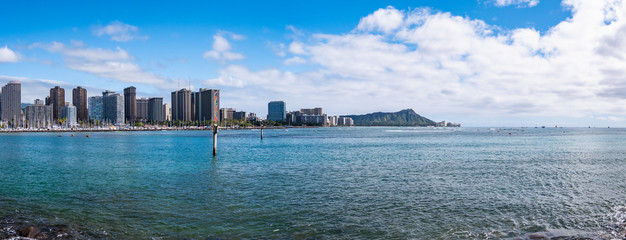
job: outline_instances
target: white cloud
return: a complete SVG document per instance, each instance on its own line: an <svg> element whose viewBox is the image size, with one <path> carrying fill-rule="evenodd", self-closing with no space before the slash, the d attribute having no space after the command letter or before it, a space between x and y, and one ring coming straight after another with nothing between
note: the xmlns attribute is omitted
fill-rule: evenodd
<svg viewBox="0 0 626 240"><path fill-rule="evenodd" d="M20 59L19 55L17 53L10 49L5 45L5 47L0 47L0 63L14 62L18 62Z"/></svg>
<svg viewBox="0 0 626 240"><path fill-rule="evenodd" d="M293 54L298 54L302 55L307 54L307 51L306 51L303 43L297 41L293 41L289 46L289 52L291 52Z"/></svg>
<svg viewBox="0 0 626 240"><path fill-rule="evenodd" d="M303 32L292 25L287 25L286 28L286 30L290 30L288 31L292 32L291 37L292 38L296 39L305 35Z"/></svg>
<svg viewBox="0 0 626 240"><path fill-rule="evenodd" d="M283 43L277 43L267 42L267 47L271 49L277 56L284 57L286 56L285 48L285 44Z"/></svg>
<svg viewBox="0 0 626 240"><path fill-rule="evenodd" d="M307 63L307 60L303 58L297 56L285 60L284 63L286 65L290 65L303 64Z"/></svg>
<svg viewBox="0 0 626 240"><path fill-rule="evenodd" d="M150 72L143 69L131 60L135 59L126 51L118 47L114 50L97 48L88 48L81 44L72 44L72 46L67 46L58 42L54 42L50 44L35 43L30 47L40 47L54 53L58 53L64 56L64 61L67 67L74 70L90 73L103 78L113 79L124 82L145 84L153 86L160 89L167 89L175 86L171 79Z"/></svg>
<svg viewBox="0 0 626 240"><path fill-rule="evenodd" d="M60 86L68 88L75 87L70 84L66 82L56 80L44 79L31 78L18 76L12 76L0 75L0 82L16 81L20 81L22 85L21 102L26 103L32 103L36 99L44 99L48 95L49 91L52 86ZM23 90L28 88L28 91Z"/></svg>
<svg viewBox="0 0 626 240"><path fill-rule="evenodd" d="M361 19L357 27L358 30L367 31L380 31L386 33L388 33L398 28L402 25L404 16L402 12L390 6L386 7L388 8L383 9L379 9L373 13Z"/></svg>
<svg viewBox="0 0 626 240"><path fill-rule="evenodd" d="M495 0L495 5L500 7L514 5L522 7L532 7L536 6L539 2L539 0Z"/></svg>
<svg viewBox="0 0 626 240"><path fill-rule="evenodd" d="M85 45L80 45L76 47L76 45L70 47L58 42L54 42L49 45L40 45L51 52L57 53L61 53L67 57L78 58L83 59L89 61L111 61L132 60L132 57L125 51L118 47L117 47L115 51L98 48L81 48Z"/></svg>
<svg viewBox="0 0 626 240"><path fill-rule="evenodd" d="M221 63L225 63L227 61L231 61L244 59L246 57L240 53L235 53L230 51L232 47L228 39L224 36L226 35L230 36L231 39L236 40L241 40L246 38L244 36L232 33L223 32L219 32L213 37L214 41L212 46L212 50L208 51L203 54L203 57L208 60L215 60Z"/></svg>
<svg viewBox="0 0 626 240"><path fill-rule="evenodd" d="M121 22L116 20L103 27L97 27L93 30L95 35L100 36L106 35L110 36L112 41L124 42L136 39L142 39L144 40L148 38L148 36L140 36L138 27Z"/></svg>
<svg viewBox="0 0 626 240"><path fill-rule="evenodd" d="M0 75L0 82L7 81L20 81L22 85L21 100L22 103L33 103L35 99L39 99L43 100L47 95L48 97L50 89L54 86L59 86L65 89L68 96L71 96L71 89L75 88L78 84L82 87L86 88L89 95L100 95L105 89L101 87L87 86L79 84L56 80L25 77L19 76L12 76ZM23 90L28 88L28 91Z"/></svg>
<svg viewBox="0 0 626 240"><path fill-rule="evenodd" d="M390 8L382 9L362 19L354 31L343 34L314 34L306 41L295 40L289 47L290 52L306 54L309 62L320 68L298 73L272 69L255 72L241 66L230 66L223 70L218 77L206 82L214 85L236 87L242 92L249 88L267 95L258 95L259 101L268 101L278 94L293 106L309 106L313 101L330 113L338 114L396 110L406 108L413 108L427 116L447 115L451 113L464 115L474 119L501 117L517 118L538 116L547 117L587 118L609 114L617 119L626 119L626 50L626 41L621 37L626 31L626 8L621 1L600 1L568 0L563 3L574 15L542 34L528 27L494 33L496 28L481 21L423 9L401 11ZM374 18L379 11L385 11Z"/></svg>
<svg viewBox="0 0 626 240"><path fill-rule="evenodd" d="M213 50L219 52L223 52L227 51L231 49L231 46L229 42L223 36L219 35L215 35L214 37Z"/></svg>

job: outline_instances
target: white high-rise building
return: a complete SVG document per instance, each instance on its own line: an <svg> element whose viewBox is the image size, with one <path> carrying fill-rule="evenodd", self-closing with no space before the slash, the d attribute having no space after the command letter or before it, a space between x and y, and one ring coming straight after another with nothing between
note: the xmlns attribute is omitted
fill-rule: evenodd
<svg viewBox="0 0 626 240"><path fill-rule="evenodd" d="M28 106L24 109L25 123L24 122L25 127L32 129L37 129L50 127L53 123L52 116L52 106L49 105L47 106L44 105L43 101L36 99L34 106Z"/></svg>
<svg viewBox="0 0 626 240"><path fill-rule="evenodd" d="M69 128L78 126L77 117L77 111L76 107L70 104L67 104L61 108L61 117L66 119L65 120L65 127L69 127Z"/></svg>
<svg viewBox="0 0 626 240"><path fill-rule="evenodd" d="M170 104L165 103L163 106L164 120L166 121L170 121L172 120L171 109L169 105Z"/></svg>

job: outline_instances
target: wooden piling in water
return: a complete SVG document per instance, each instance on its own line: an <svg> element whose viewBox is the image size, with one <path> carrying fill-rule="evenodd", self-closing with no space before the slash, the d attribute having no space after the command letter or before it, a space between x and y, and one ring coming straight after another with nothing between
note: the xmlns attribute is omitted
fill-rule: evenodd
<svg viewBox="0 0 626 240"><path fill-rule="evenodd" d="M216 156L217 154L217 139L218 127L217 125L213 125L213 156Z"/></svg>
<svg viewBox="0 0 626 240"><path fill-rule="evenodd" d="M261 125L260 129L261 133L260 138L262 141L263 137L263 125Z"/></svg>

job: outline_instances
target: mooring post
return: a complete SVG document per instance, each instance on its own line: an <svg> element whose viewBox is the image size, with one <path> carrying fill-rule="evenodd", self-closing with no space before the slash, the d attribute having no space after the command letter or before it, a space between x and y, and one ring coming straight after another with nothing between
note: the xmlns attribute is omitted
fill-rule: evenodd
<svg viewBox="0 0 626 240"><path fill-rule="evenodd" d="M217 152L217 137L218 129L218 125L214 124L213 127L213 156L216 156Z"/></svg>
<svg viewBox="0 0 626 240"><path fill-rule="evenodd" d="M262 141L263 137L263 125L259 126L262 128L260 128L261 132L260 138Z"/></svg>

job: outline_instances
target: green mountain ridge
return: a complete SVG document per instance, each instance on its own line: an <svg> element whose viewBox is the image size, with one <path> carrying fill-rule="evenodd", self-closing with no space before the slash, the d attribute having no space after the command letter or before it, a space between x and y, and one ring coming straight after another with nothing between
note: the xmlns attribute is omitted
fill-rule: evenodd
<svg viewBox="0 0 626 240"><path fill-rule="evenodd" d="M354 125L359 126L435 126L437 123L418 114L412 109L406 109L396 112L379 112L371 113L363 115L347 115L343 117L351 117L354 121Z"/></svg>

